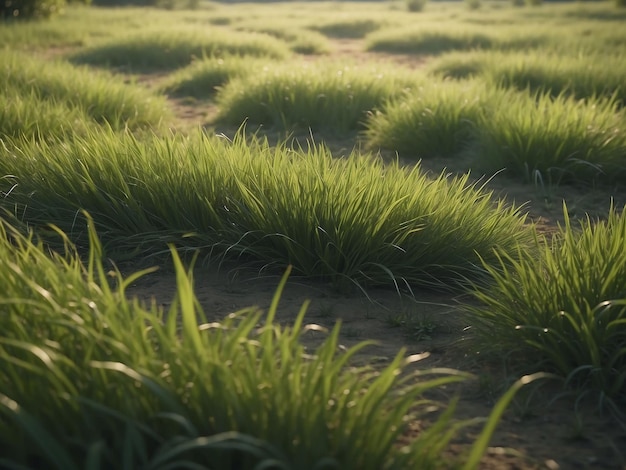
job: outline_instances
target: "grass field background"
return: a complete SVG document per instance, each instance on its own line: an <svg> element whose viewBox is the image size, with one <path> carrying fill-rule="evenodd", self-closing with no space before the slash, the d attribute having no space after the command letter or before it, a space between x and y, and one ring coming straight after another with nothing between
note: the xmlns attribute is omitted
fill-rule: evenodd
<svg viewBox="0 0 626 470"><path fill-rule="evenodd" d="M555 397L574 396L560 418L583 417L583 407L610 419L600 462L608 468L621 468L626 384L626 224L623 212L626 159L625 12L612 2L591 2L515 7L507 1L429 2L421 12L409 12L404 2L235 4L201 2L196 9L103 8L72 5L48 21L0 23L0 287L0 322L0 466L11 468L174 468L181 465L226 468L478 468L480 460L503 463L487 449L500 419L511 429L511 413L526 411ZM383 291L413 305L438 304L450 311L446 322L401 312L375 314L378 326L401 327L416 343L388 334L393 353L378 361L367 355L369 341L340 346L361 331L353 326L342 328L327 306L328 328L312 322L308 301L285 317L277 309L287 282L284 271L303 284L328 286L330 294L311 300L329 305L334 296L373 299ZM277 292L267 306L217 315L201 302L194 276L208 266L231 266L223 288L233 290L232 273L244 268L276 279ZM165 308L126 295L155 273L139 268L153 263L170 266L172 298ZM481 399L495 391L481 422L463 393L477 381ZM568 446L559 440L550 450L553 460L567 462ZM427 355L452 354L455 361L430 364ZM430 336L445 328L456 332L434 344ZM550 385L546 395L530 382ZM521 468L535 468L517 453ZM575 428L586 436L597 429ZM316 331L324 338L309 342Z"/></svg>

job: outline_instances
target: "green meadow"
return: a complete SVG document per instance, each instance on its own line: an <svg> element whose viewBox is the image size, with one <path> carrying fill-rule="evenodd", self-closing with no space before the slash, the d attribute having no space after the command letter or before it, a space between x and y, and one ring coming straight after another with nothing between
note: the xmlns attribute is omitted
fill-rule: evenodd
<svg viewBox="0 0 626 470"><path fill-rule="evenodd" d="M383 2L190 3L111 7L70 3L50 19L0 19L0 467L15 469L183 468L198 469L313 469L569 468L582 459L599 468L622 468L626 463L626 216L626 12L619 1L521 3L498 0L413 3ZM303 297L291 293L304 285L316 294ZM271 279L270 297L255 282ZM363 308L357 315L341 310L349 303Z"/></svg>

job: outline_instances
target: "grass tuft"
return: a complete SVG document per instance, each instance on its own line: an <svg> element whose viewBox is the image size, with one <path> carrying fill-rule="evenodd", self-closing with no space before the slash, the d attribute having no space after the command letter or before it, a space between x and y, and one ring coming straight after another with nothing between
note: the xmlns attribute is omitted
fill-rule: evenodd
<svg viewBox="0 0 626 470"><path fill-rule="evenodd" d="M318 55L327 54L331 49L330 45L326 37L318 32L298 27L294 27L289 21L281 22L275 20L270 23L260 24L256 21L238 25L236 29L251 32L265 34L279 39L286 42L293 52L305 55Z"/></svg>
<svg viewBox="0 0 626 470"><path fill-rule="evenodd" d="M31 224L40 225L53 222L69 233L80 234L74 230L77 210L86 209L91 213L110 249L162 251L164 242L170 240L182 248L204 247L207 252L249 257L277 268L292 264L299 273L353 286L389 285L401 290L419 285L449 290L466 277L482 276L478 256L489 258L495 245L508 252L529 236L518 210L492 201L490 194L469 181L469 175L450 179L443 174L433 180L416 167L409 171L398 164L386 165L380 160L355 154L338 160L320 146L298 151L281 146L272 149L265 141L248 144L238 137L234 142L200 136L144 139L101 133L61 146L41 144L24 145L21 150L6 150L0 162L0 173L12 175L1 181L6 207L16 207Z"/></svg>
<svg viewBox="0 0 626 470"><path fill-rule="evenodd" d="M554 183L582 181L598 181L608 183L623 179L626 169L625 161L626 151L626 116L614 100L598 99L580 101L561 95L555 98L546 93L538 93L532 99L524 94L502 95L503 99L495 101L488 118L484 119L478 131L478 146L476 150L481 165L488 170L496 171L505 168L529 182L537 172L543 175L544 180Z"/></svg>
<svg viewBox="0 0 626 470"><path fill-rule="evenodd" d="M352 18L331 20L324 21L319 24L311 26L311 28L329 37L336 38L341 38L356 39L361 38L385 25L385 21L369 17L363 18Z"/></svg>
<svg viewBox="0 0 626 470"><path fill-rule="evenodd" d="M231 81L219 92L217 99L220 109L218 121L239 126L247 119L250 123L290 130L300 129L327 130L339 135L359 128L368 113L392 97L402 94L409 87L418 85L409 72L394 68L384 70L374 67L347 66L335 63L304 63L299 65L279 66L274 68L266 67L259 73Z"/></svg>
<svg viewBox="0 0 626 470"><path fill-rule="evenodd" d="M563 94L571 95L579 99L584 99L601 96L613 96L622 107L626 101L626 89L623 78L626 73L626 59L623 55L597 52L582 53L575 56L549 53L511 53L475 51L471 52L448 54L432 61L428 67L431 73L446 78L466 78L470 76L480 76L492 84L507 87L514 87L521 90L529 89L536 92L541 91L551 93L554 97Z"/></svg>
<svg viewBox="0 0 626 470"><path fill-rule="evenodd" d="M535 240L539 256L521 250L516 260L508 254L499 253L500 261L494 264L490 262L484 265L494 279L493 285L486 288L477 287L473 293L483 305L470 309L476 318L483 345L498 351L510 351L527 367L541 367L558 373L571 384L597 390L611 398L623 397L626 389L626 288L623 281L626 277L626 215L612 208L604 221L584 220L578 228L571 225L564 206L565 224L551 243L541 239Z"/></svg>
<svg viewBox="0 0 626 470"><path fill-rule="evenodd" d="M206 57L219 57L227 55L242 55L280 59L287 58L291 54L286 43L270 36L262 34L237 32L224 30L207 30L191 28L183 30L148 31L117 38L108 42L83 49L72 56L72 60L77 63L109 67L123 68L135 72L148 72L160 70L171 70L185 66L196 60Z"/></svg>
<svg viewBox="0 0 626 470"><path fill-rule="evenodd" d="M21 138L34 139L56 139L68 137L72 135L85 135L88 128L94 124L82 110L68 107L65 103L54 100L43 100L35 93L26 94L18 92L13 86L0 92L0 139L12 140Z"/></svg>
<svg viewBox="0 0 626 470"><path fill-rule="evenodd" d="M478 30L456 28L452 29L431 27L427 28L420 24L419 27L411 26L400 28L393 28L381 29L370 34L366 38L366 49L370 51L381 52L420 54L439 54L453 50L469 50L479 48L491 48L493 41L490 36Z"/></svg>
<svg viewBox="0 0 626 470"><path fill-rule="evenodd" d="M447 82L443 83L431 82L423 85L403 99L390 101L377 113L371 115L366 124L364 135L368 145L373 148L380 147L393 150L404 156L424 158L455 156L470 147L474 140L476 129L484 118L485 111L499 91L480 82Z"/></svg>
<svg viewBox="0 0 626 470"><path fill-rule="evenodd" d="M90 118L97 123L110 125L113 129L126 129L159 128L160 124L169 117L170 113L163 98L133 85L125 84L118 78L103 72L96 72L61 62L49 62L20 53L0 50L0 79L8 88L0 92L8 106L3 111L6 116L1 125L7 128L6 134L19 132L18 126L23 126L26 133L32 133L32 128L39 128L38 132L49 135L55 133L57 128L64 133L78 119L85 117ZM58 122L53 119L57 115L61 116L68 113ZM43 111L39 116L35 111L38 107ZM33 105L36 109L28 109L25 104ZM79 129L85 126L79 123L75 126Z"/></svg>
<svg viewBox="0 0 626 470"><path fill-rule="evenodd" d="M451 405L409 443L400 447L398 442L410 421L424 416L438 405L422 397L427 392L468 378L468 374L447 370L410 371L409 365L425 355L405 358L402 351L380 370L350 367L351 359L369 344L361 343L344 351L339 346L339 323L315 351L307 351L300 341L304 333L322 328L303 324L307 305L302 306L293 326L279 326L273 320L287 274L283 277L266 318L253 308L230 315L222 321L208 323L194 295L191 277L173 251L177 282L177 295L169 312L147 308L125 296L125 289L145 272L123 278L118 271L109 276L101 260L101 249L92 224L88 230L91 243L87 263L83 264L64 235L66 255L52 253L32 236L0 219L0 280L2 284L0 328L0 438L4 445L0 463L7 468L207 468L262 468L312 469L327 465L344 469L435 468L452 464L445 453L452 437L464 423L453 423ZM498 416L493 416L471 454L477 459L484 452Z"/></svg>
<svg viewBox="0 0 626 470"><path fill-rule="evenodd" d="M196 98L209 98L214 97L218 90L234 78L243 77L254 74L268 65L268 61L263 59L252 59L248 57L233 56L221 58L206 58L198 61L169 75L161 85L161 89L166 93L177 96L190 96Z"/></svg>

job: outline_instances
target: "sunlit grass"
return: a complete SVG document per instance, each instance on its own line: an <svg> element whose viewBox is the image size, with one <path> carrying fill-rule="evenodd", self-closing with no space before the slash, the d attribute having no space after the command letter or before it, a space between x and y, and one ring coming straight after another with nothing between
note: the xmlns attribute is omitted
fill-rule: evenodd
<svg viewBox="0 0 626 470"><path fill-rule="evenodd" d="M94 124L86 114L77 108L71 108L61 102L50 100L43 100L34 91L28 94L19 93L15 88L11 87L0 92L0 139L11 141L21 137L37 139L56 139L77 134L84 134L87 128Z"/></svg>
<svg viewBox="0 0 626 470"><path fill-rule="evenodd" d="M304 323L308 302L303 305L291 326L279 326L275 318L288 271L282 280L266 314L252 307L232 314L222 320L210 322L195 296L191 269L187 272L176 252L172 251L176 280L175 297L168 312L127 298L126 289L149 270L125 276L104 266L100 244L88 217L90 246L83 262L63 233L56 233L64 242L64 255L52 252L16 221L11 225L0 219L0 301L4 306L0 322L0 438L3 444L0 464L9 468L209 468L252 468L314 469L329 465L337 468L366 470L447 467L459 464L449 451L451 441L461 428L478 420L454 421L456 399L441 405L423 396L471 375L448 369L417 370L410 365L428 354L405 357L402 349L383 366L355 368L351 361L371 343L364 342L350 348L339 346L340 322L329 332L320 326ZM464 469L476 468L499 419L516 391L533 377L523 377L498 401L478 438L463 456ZM429 421L407 443L405 434L411 422L423 418ZM321 345L311 350L302 344L303 336L326 334Z"/></svg>
<svg viewBox="0 0 626 470"><path fill-rule="evenodd" d="M196 61L190 65L169 75L161 85L161 89L166 93L178 96L189 96L197 98L206 98L213 97L217 92L219 87L223 86L234 78L256 74L273 63L266 59L254 59L249 57L231 56L222 58L208 58Z"/></svg>
<svg viewBox="0 0 626 470"><path fill-rule="evenodd" d="M547 94L540 94L530 97L523 93L509 94L490 108L489 116L483 120L478 129L478 142L476 153L480 163L484 168L494 171L504 168L530 182L537 172L545 181L555 183L570 181L594 181L609 182L623 180L626 168L626 117L623 110L619 110L615 101L599 99L580 101L560 95L554 98Z"/></svg>
<svg viewBox="0 0 626 470"><path fill-rule="evenodd" d="M351 17L327 20L317 25L311 26L311 28L329 37L336 38L361 38L372 32L373 32L386 25L385 19L377 19L373 17L359 17L355 18Z"/></svg>
<svg viewBox="0 0 626 470"><path fill-rule="evenodd" d="M473 29L443 26L430 26L419 25L400 28L397 27L381 29L366 36L366 49L370 51L401 53L437 54L453 50L469 50L479 48L491 48L493 41L490 35L477 28Z"/></svg>
<svg viewBox="0 0 626 470"><path fill-rule="evenodd" d="M0 161L0 173L12 176L2 179L3 204L18 211L24 219L37 226L54 222L75 238L81 235L75 228L78 210L85 209L91 212L113 258L125 251L148 254L162 252L166 241L175 241L182 249L203 248L207 254L248 257L271 268L282 268L288 264L305 276L328 279L343 288L385 285L403 290L418 286L453 290L463 279L481 277L485 271L478 266L479 256L489 259L495 245L508 253L530 236L517 209L494 203L489 193L470 183L467 176L457 178L429 177L417 166L410 170L356 154L336 160L323 147L297 151L281 146L273 149L263 142L247 144L239 137L233 142L200 136L144 139L102 133L65 145L22 145L21 149L5 150Z"/></svg>
<svg viewBox="0 0 626 470"><path fill-rule="evenodd" d="M245 23L236 25L236 29L246 31L266 34L277 38L287 43L292 51L300 54L309 55L321 55L329 53L331 48L326 37L320 33L306 29L298 25L294 27L289 20L278 21L273 21L260 24L256 22Z"/></svg>
<svg viewBox="0 0 626 470"><path fill-rule="evenodd" d="M168 253L168 241L186 253L239 259L276 274L291 264L299 275L327 280L343 291L383 286L410 292L416 288L456 289L471 280L494 279L491 288L479 282L474 295L484 304L472 310L486 349L513 354L530 368L555 371L572 383L619 400L626 384L624 216L611 211L607 221L567 225L553 242L535 241L521 213L498 202L468 177L426 176L419 167L406 168L357 153L341 158L320 146L302 149L196 135L160 137L97 129L155 129L172 118L161 97L122 83L123 77L46 61L51 57L67 57L133 72L177 71L159 82L170 95L212 98L219 88L219 124L322 130L341 138L363 128L369 145L423 158L473 152L475 166L492 173L502 168L526 180L623 182L626 153L622 48L626 43L623 13L604 2L516 9L488 4L479 12L465 12L462 5L433 2L420 15L408 15L403 4L374 3L213 4L212 11L168 12L149 9L73 9L49 22L2 26L0 36L4 48L36 49L46 60L2 51L0 75L0 159L0 205L18 215L23 233L0 221L0 363L0 443L0 467L123 468L211 465L221 468L270 467L301 469L329 466L360 469L448 467L449 414L403 449L397 444L408 420L422 415L431 404L421 394L465 375L447 373L436 379L398 375L408 364L401 354L376 372L346 367L359 347L340 353L337 327L318 350L306 350L298 341L316 328L303 326L304 307L293 326L278 326L255 308L209 324L194 298L190 278L174 253L178 297L167 313L125 299L124 289L136 279L105 272L100 258L125 259ZM469 61L432 65L433 78L386 64L373 67L340 63L285 64L292 52L321 53L331 44L310 30L338 39L363 39L370 49L426 54L463 49ZM23 228L38 229L51 242L50 222L63 228L87 258L83 264L67 242L67 256L54 255ZM443 74L480 77L484 82L440 83ZM487 444L481 437L465 467L476 465ZM99 229L105 246L98 245L93 227ZM255 35L241 34L240 28L265 32ZM93 213L93 223L80 209Z"/></svg>
<svg viewBox="0 0 626 470"><path fill-rule="evenodd" d="M11 49L45 50L51 48L71 48L90 45L106 38L113 38L127 35L129 31L136 31L140 29L151 28L166 30L174 23L190 24L199 18L208 17L210 13L199 11L192 12L170 11L152 8L131 7L119 8L105 8L89 7L73 2L69 7L64 9L63 13L47 21L11 23L3 24L0 30L0 44Z"/></svg>
<svg viewBox="0 0 626 470"><path fill-rule="evenodd" d="M623 398L626 386L626 287L623 282L626 277L626 215L613 208L605 221L584 220L579 226L569 222L565 208L566 223L552 242L540 239L536 243L539 254L520 251L518 260L502 253L500 263L485 265L494 279L492 287L476 289L475 294L481 305L470 310L478 319L483 346L500 354L505 351L528 369L557 371L571 384L601 391L606 396L616 399Z"/></svg>
<svg viewBox="0 0 626 470"><path fill-rule="evenodd" d="M363 133L368 146L393 150L404 156L421 158L444 157L454 156L467 149L474 143L477 128L484 119L488 119L489 109L494 98L500 91L493 87L489 87L480 82L430 82L423 85L403 98L389 102L378 113L371 115L366 124L366 129Z"/></svg>
<svg viewBox="0 0 626 470"><path fill-rule="evenodd" d="M124 278L117 272L110 281L102 264L100 248L91 227L88 260L84 265L67 243L68 255L48 254L47 247L0 220L0 302L6 306L1 317L0 350L0 436L3 443L2 466L77 469L97 465L110 468L209 465L224 468L253 468L262 462L283 468L306 469L325 461L346 469L404 468L427 462L436 467L448 460L442 454L450 438L441 439L441 428L452 430L451 409L437 420L432 431L425 430L402 451L396 444L411 417L422 416L435 404L421 397L426 391L467 378L467 374L436 370L401 374L415 358L405 358L402 351L382 370L351 369L348 361L368 344L364 343L342 352L339 347L339 323L317 349L309 351L300 343L301 336L322 327L304 324L305 304L299 313L293 326L279 326L274 322L282 284L264 320L260 311L252 307L210 324L194 296L191 277L174 255L177 278L176 298L168 312L146 307L126 298L125 289L143 273Z"/></svg>
<svg viewBox="0 0 626 470"><path fill-rule="evenodd" d="M408 25L382 28L366 36L366 49L373 51L400 53L428 54L433 55L456 51L489 50L510 52L536 50L548 53L573 55L579 52L600 53L626 44L626 34L620 32L612 34L603 29L601 24L568 24L535 22L528 19L518 18L508 24L490 24L488 28L475 24L464 23L460 17L452 21L434 22L426 21Z"/></svg>
<svg viewBox="0 0 626 470"><path fill-rule="evenodd" d="M0 55L0 79L8 88L4 92L13 111L3 110L7 116L3 126L10 122L21 122L25 129L39 128L42 133L52 135L55 129L65 128L82 114L99 123L105 123L116 129L157 128L171 116L164 99L142 88L124 83L120 78L107 74L76 67L64 62L53 62L31 57L25 54L2 51ZM67 118L61 117L61 122L54 121L54 116L59 114L64 105L69 113ZM24 109L24 99L33 105L35 109ZM42 102L40 116L35 110L39 107L38 102ZM11 133L16 133L20 130L15 128ZM16 113L12 118L8 113ZM78 123L77 128L85 127Z"/></svg>
<svg viewBox="0 0 626 470"><path fill-rule="evenodd" d="M198 59L228 55L245 55L278 59L290 56L290 50L285 42L264 34L246 33L216 29L184 28L174 29L170 28L165 30L152 30L135 33L97 45L83 49L72 56L72 60L79 63L109 67L122 67L127 70L138 71L170 70L185 66Z"/></svg>
<svg viewBox="0 0 626 470"><path fill-rule="evenodd" d="M626 74L626 56L616 51L609 50L602 53L597 52L593 53L572 55L556 54L546 54L539 51L528 53L511 53L478 51L445 55L428 64L428 71L444 78L466 78L470 76L478 76L487 80L494 85L517 88L521 90L546 91L555 96L563 93L572 95L580 99L602 96L613 96L622 103L626 103L626 86L623 79Z"/></svg>
<svg viewBox="0 0 626 470"><path fill-rule="evenodd" d="M351 66L335 62L323 63L295 63L274 67L265 67L257 73L231 81L218 93L217 101L220 108L218 118L220 122L237 125L247 120L251 123L284 129L304 128L321 129L339 134L359 128L365 119L367 114L394 96L400 95L408 88L418 86L419 82L410 72L393 67Z"/></svg>
<svg viewBox="0 0 626 470"><path fill-rule="evenodd" d="M461 154L473 156L473 165L480 170L492 173L505 169L509 174L531 183L538 178L549 184L584 181L610 183L623 180L626 169L626 116L616 100L592 98L584 102L562 94L554 97L549 93L532 94L502 89L495 85L476 81L460 81L427 84L402 98L390 101L367 120L364 136L368 147L394 150L405 156L421 158L452 157Z"/></svg>

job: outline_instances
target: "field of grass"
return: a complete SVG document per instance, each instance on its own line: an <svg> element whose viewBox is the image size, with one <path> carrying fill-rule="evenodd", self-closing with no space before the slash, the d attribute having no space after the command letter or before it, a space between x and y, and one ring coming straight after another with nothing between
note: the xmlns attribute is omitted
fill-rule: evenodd
<svg viewBox="0 0 626 470"><path fill-rule="evenodd" d="M0 95L8 105L2 109L5 116L0 125L0 136L39 135L52 137L57 134L88 127L91 123L105 124L116 130L128 129L132 130L149 129L158 130L159 126L171 116L170 111L163 98L146 90L125 84L123 80L108 73L75 67L67 63L46 61L25 54L0 51L0 79L4 85ZM19 132L22 125L26 132Z"/></svg>
<svg viewBox="0 0 626 470"><path fill-rule="evenodd" d="M626 217L623 213L626 160L625 12L610 2L548 4L513 8L510 2L490 1L473 10L463 3L429 2L421 12L409 12L405 2L234 4L201 3L196 10L69 6L63 14L46 21L0 24L0 350L0 468L172 468L381 469L502 467L512 457L519 468L558 468L585 451L557 439L531 446L527 456L495 429L498 423L534 444L542 436L517 429L536 408L556 397L570 397L554 420L583 419L586 410L606 418L602 448L590 449L601 468L623 468L626 421ZM341 312L331 312L335 297L369 302L362 316L379 322L370 334L389 343L381 357L358 323L341 327ZM403 311L377 313L379 293L389 293L405 305L445 307L446 319ZM243 268L276 279L274 297L265 305L250 282L238 291L234 280ZM222 281L228 294L209 303L195 274L230 267ZM289 276L301 284L329 287L328 293L299 304L286 290ZM156 274L153 263L172 273L167 290L159 280L145 298L132 293ZM416 343L407 343L396 330L384 334L382 324L403 328ZM573 207L585 197L599 201L587 210ZM600 433L580 423L577 433L586 437ZM479 399L466 396L478 383ZM259 304L240 306L237 297ZM505 453L489 451L490 441ZM313 320L316 311L329 325ZM295 311L283 313L279 301Z"/></svg>

